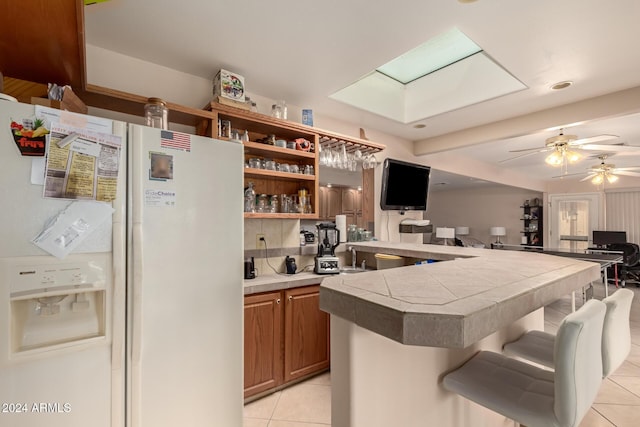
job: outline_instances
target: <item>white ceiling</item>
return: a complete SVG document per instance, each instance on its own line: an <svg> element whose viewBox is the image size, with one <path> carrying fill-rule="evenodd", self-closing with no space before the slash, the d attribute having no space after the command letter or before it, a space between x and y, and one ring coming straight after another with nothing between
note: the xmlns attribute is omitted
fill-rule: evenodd
<svg viewBox="0 0 640 427"><path fill-rule="evenodd" d="M640 38L640 2L636 0L596 1L586 0L482 0L465 5L455 0L426 1L410 0L403 1L329 0L312 2L303 0L275 0L268 2L245 0L192 0L179 2L164 0L113 0L87 7L85 14L87 43L210 79L220 67L243 74L249 92L311 108L319 113L344 119L366 128L374 128L412 140L418 140L589 98L640 85L640 56L636 51ZM360 110L328 98L333 93L401 54L452 27L460 29L497 62L526 85L529 89L420 121L427 126L420 130ZM464 148L464 154L492 163L508 157L507 150L540 146L552 132ZM570 131L582 137L602 133L621 135L621 141L640 145L637 116L586 124ZM542 177L554 175L556 171L543 165L544 154L540 154L503 165ZM573 80L575 85L562 91L550 91L550 85L563 80ZM619 166L640 163L639 157L613 160ZM585 168L596 161L583 163Z"/></svg>
<svg viewBox="0 0 640 427"><path fill-rule="evenodd" d="M544 161L545 157L551 153L539 153L502 163L499 162L511 158L523 153L512 153L508 151L531 148L544 148L546 139L559 134L559 130L550 130L539 133L481 144L453 151L472 158L509 169L513 169L530 176L534 176L543 180L551 179L555 176L562 175L562 169L548 166ZM626 116L611 118L594 121L564 129L564 133L576 135L581 138L605 134L611 134L619 136L617 139L600 143L598 145L617 144L624 143L625 145L640 146L640 113ZM607 153L583 150L579 152L584 156L582 160L568 167L568 173L577 173L584 172L591 166L596 165L601 162L596 156ZM614 155L607 159L607 163L611 163L619 167L640 166L640 149L637 155Z"/></svg>
<svg viewBox="0 0 640 427"><path fill-rule="evenodd" d="M499 185L495 183L483 180L439 170L431 168L429 191L434 192L472 188L480 188L478 189Z"/></svg>

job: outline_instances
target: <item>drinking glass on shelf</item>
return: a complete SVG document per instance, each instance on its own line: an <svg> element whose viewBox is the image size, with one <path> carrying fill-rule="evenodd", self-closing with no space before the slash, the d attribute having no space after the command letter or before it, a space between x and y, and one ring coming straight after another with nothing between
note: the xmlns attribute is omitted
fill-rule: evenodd
<svg viewBox="0 0 640 427"><path fill-rule="evenodd" d="M339 162L339 155L337 151L333 149L330 150L330 155L328 165L329 167L336 168Z"/></svg>
<svg viewBox="0 0 640 427"><path fill-rule="evenodd" d="M291 200L289 196L285 194L281 194L280 197L280 211L283 213L290 213L291 211Z"/></svg>
<svg viewBox="0 0 640 427"><path fill-rule="evenodd" d="M249 166L252 168L256 169L260 169L261 167L261 159L257 158L251 158L249 161Z"/></svg>
<svg viewBox="0 0 640 427"><path fill-rule="evenodd" d="M376 165L376 160L373 154L369 154L366 158L366 162L367 166L366 169L371 169L375 167ZM363 169L364 167L364 162L363 164Z"/></svg>
<svg viewBox="0 0 640 427"><path fill-rule="evenodd" d="M256 212L260 213L264 213L268 212L268 196L265 194L261 194L259 197L258 195Z"/></svg>
<svg viewBox="0 0 640 427"><path fill-rule="evenodd" d="M349 157L349 170L352 172L356 172L357 170L357 162L355 154L350 154Z"/></svg>
<svg viewBox="0 0 640 427"><path fill-rule="evenodd" d="M340 151L340 159L341 169L348 169L349 165L348 153L347 153L345 144L342 144Z"/></svg>
<svg viewBox="0 0 640 427"><path fill-rule="evenodd" d="M272 195L270 198L270 203L269 207L270 209L270 213L277 213L279 212L278 205L279 205L278 200L278 196L276 195Z"/></svg>
<svg viewBox="0 0 640 427"><path fill-rule="evenodd" d="M325 148L324 150L320 144L318 148L319 150L319 164L323 166L327 165L326 164L326 156L327 152Z"/></svg>

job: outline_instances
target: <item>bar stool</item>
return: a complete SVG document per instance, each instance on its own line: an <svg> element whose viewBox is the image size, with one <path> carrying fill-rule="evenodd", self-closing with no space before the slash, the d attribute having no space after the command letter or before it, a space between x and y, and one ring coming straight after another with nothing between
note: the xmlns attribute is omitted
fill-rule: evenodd
<svg viewBox="0 0 640 427"><path fill-rule="evenodd" d="M603 300L607 308L603 327L602 346L603 377L607 377L612 373L625 361L631 349L631 341L629 317L634 293L628 289L619 289L613 294ZM503 349L503 353L509 356L516 356L553 369L554 365L553 353L556 337L552 334L535 330L524 334L516 341L506 344Z"/></svg>
<svg viewBox="0 0 640 427"><path fill-rule="evenodd" d="M579 310L567 316L559 327L554 351L555 373L494 352L482 351L467 362L460 368L446 375L442 381L445 388L528 427L577 427L594 401L602 382L602 362L601 349L602 331L606 308L603 302L591 299Z"/></svg>

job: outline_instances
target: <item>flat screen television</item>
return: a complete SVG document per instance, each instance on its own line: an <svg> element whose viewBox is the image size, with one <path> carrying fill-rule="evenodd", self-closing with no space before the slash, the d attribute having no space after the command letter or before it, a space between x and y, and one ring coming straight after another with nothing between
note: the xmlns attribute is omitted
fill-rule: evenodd
<svg viewBox="0 0 640 427"><path fill-rule="evenodd" d="M384 162L380 205L382 210L391 210L408 211L412 210L423 211L427 210L427 204L429 185L430 172L431 168L428 166L410 163L398 160L387 158Z"/></svg>
<svg viewBox="0 0 640 427"><path fill-rule="evenodd" d="M593 231L593 244L600 246L605 246L610 244L619 243L627 243L627 237L625 231Z"/></svg>

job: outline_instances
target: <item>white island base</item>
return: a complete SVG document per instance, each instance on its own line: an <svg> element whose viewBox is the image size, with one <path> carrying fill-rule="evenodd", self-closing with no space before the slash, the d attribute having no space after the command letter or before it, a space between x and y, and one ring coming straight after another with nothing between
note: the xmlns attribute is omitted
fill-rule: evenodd
<svg viewBox="0 0 640 427"><path fill-rule="evenodd" d="M331 314L331 335L332 427L485 427L514 426L513 421L446 390L442 385L442 376L461 365L481 349L501 352L502 345L517 338L528 329L544 330L544 309L540 308L468 347L462 349L404 345Z"/></svg>

